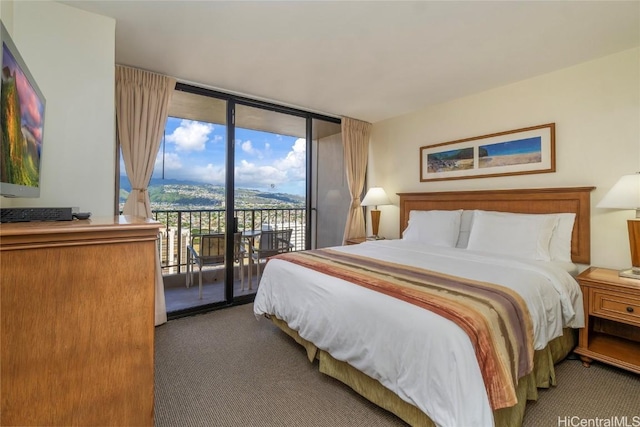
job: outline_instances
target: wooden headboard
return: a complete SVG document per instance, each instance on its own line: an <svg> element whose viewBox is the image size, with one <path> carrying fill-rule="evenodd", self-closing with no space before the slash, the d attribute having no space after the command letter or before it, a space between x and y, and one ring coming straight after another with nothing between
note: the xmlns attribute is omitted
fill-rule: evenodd
<svg viewBox="0 0 640 427"><path fill-rule="evenodd" d="M477 209L481 210L523 213L556 213L571 212L576 214L572 237L572 259L574 263L590 264L590 193L596 187L576 187L574 188L551 188L499 190L463 191L421 193L397 193L400 197L400 236L407 226L410 210L452 210L459 209L470 210Z"/></svg>

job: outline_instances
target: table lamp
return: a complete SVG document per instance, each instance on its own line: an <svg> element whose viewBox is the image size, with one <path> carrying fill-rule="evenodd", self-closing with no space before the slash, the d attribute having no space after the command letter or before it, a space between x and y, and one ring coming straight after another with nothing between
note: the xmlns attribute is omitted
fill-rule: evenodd
<svg viewBox="0 0 640 427"><path fill-rule="evenodd" d="M620 271L619 275L625 277L640 279L640 172L622 176L597 205L598 208L632 209L636 209L636 218L628 220L628 229L631 254L632 268Z"/></svg>
<svg viewBox="0 0 640 427"><path fill-rule="evenodd" d="M378 235L379 226L380 218L380 211L376 208L380 205L387 205L392 204L383 188L379 187L371 187L368 191L363 199L361 203L362 206L375 206L371 211L372 228L373 236L376 240L381 239Z"/></svg>

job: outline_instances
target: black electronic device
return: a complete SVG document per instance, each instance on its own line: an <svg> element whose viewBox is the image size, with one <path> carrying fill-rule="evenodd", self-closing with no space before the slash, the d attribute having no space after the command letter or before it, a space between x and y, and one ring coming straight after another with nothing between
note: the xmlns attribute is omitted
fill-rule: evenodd
<svg viewBox="0 0 640 427"><path fill-rule="evenodd" d="M66 208L52 207L48 208L44 207L35 207L33 208L4 208L0 209L0 222L20 222L43 221L69 221L73 220L72 208Z"/></svg>
<svg viewBox="0 0 640 427"><path fill-rule="evenodd" d="M85 220L90 218L91 214L91 212L74 212L73 215L74 218L80 220Z"/></svg>

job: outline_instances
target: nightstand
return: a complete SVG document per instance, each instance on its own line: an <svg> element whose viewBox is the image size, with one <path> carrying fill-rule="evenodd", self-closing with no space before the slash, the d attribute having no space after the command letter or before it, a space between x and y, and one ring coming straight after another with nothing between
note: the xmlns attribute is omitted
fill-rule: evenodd
<svg viewBox="0 0 640 427"><path fill-rule="evenodd" d="M346 240L346 245L354 245L362 243L368 239L365 237L354 237L356 238L351 238Z"/></svg>
<svg viewBox="0 0 640 427"><path fill-rule="evenodd" d="M574 352L579 354L584 366L588 367L593 360L598 360L640 374L640 280L618 277L618 270L591 267L580 274L577 278L583 293L585 320L585 328L579 330L579 343Z"/></svg>
<svg viewBox="0 0 640 427"><path fill-rule="evenodd" d="M377 239L370 237L354 237L356 238L351 238L346 240L346 245L354 245L362 243L366 241L385 240L385 238L381 237Z"/></svg>

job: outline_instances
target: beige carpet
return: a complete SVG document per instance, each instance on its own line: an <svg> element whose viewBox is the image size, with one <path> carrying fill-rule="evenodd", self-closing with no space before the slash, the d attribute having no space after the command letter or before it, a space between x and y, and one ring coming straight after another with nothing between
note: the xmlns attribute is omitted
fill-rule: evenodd
<svg viewBox="0 0 640 427"><path fill-rule="evenodd" d="M155 426L399 426L406 425L394 416L378 408L342 384L318 372L317 364L310 364L300 346L265 319L256 320L252 312L252 303L191 317L173 320L156 328L156 369ZM640 380L638 376L597 363L587 370L577 360L566 360L557 367L558 387L541 391L539 402L529 403L524 425L528 427L571 425L571 417L590 418L627 417L629 424L636 415L640 424ZM558 417L570 418L566 424L559 424Z"/></svg>

